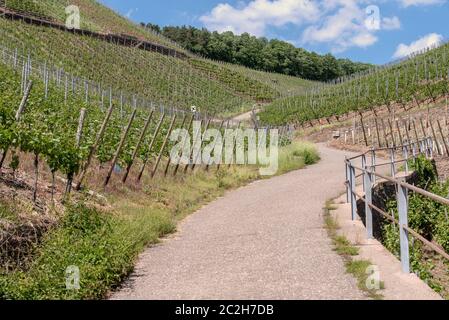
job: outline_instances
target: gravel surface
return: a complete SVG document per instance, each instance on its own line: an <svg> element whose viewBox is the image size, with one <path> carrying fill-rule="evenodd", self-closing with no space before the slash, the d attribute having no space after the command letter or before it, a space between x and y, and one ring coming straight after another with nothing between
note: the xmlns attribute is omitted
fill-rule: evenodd
<svg viewBox="0 0 449 320"><path fill-rule="evenodd" d="M141 255L134 272L118 291L111 295L111 299L366 299L357 287L355 279L346 273L342 258L332 251L331 243L323 226L323 206L326 200L337 196L344 191L344 152L330 149L320 145L321 162L310 167L268 180L259 181L229 193L184 220L178 227L178 233L154 247L149 248Z"/></svg>

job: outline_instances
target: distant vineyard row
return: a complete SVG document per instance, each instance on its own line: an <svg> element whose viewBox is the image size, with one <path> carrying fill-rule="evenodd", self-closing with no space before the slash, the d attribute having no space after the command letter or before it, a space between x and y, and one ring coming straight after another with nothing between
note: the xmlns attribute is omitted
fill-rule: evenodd
<svg viewBox="0 0 449 320"><path fill-rule="evenodd" d="M449 94L449 43L442 46L415 56L400 63L383 68L372 69L369 73L345 82L315 88L304 94L275 101L260 114L261 120L266 123L275 124L295 123L303 124L315 119L339 116L352 112L362 112L370 109L375 113L376 107L385 106L390 110L392 105L397 104L405 108L409 106L419 106L429 100L434 102L441 96Z"/></svg>

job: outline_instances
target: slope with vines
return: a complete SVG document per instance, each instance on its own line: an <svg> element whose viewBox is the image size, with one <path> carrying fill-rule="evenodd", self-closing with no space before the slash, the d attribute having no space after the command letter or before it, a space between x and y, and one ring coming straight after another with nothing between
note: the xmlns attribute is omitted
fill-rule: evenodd
<svg viewBox="0 0 449 320"><path fill-rule="evenodd" d="M449 94L449 44L415 55L400 63L374 69L364 75L337 84L317 86L303 94L279 100L270 105L260 116L264 122L273 124L298 123L303 123L316 119L342 115L351 112L359 112L369 110L375 111L378 106L385 106L389 109L395 104L407 109L410 105L419 106L427 102L434 102L440 97Z"/></svg>

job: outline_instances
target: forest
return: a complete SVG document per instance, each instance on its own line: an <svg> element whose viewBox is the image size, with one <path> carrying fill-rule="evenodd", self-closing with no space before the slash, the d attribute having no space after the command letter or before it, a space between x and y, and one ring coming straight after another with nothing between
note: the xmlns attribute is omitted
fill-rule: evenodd
<svg viewBox="0 0 449 320"><path fill-rule="evenodd" d="M287 42L275 39L270 40L264 37L258 38L247 33L236 35L232 32L211 32L204 28L200 29L190 26L168 26L162 27L150 23L141 25L168 38L194 53L210 59L236 64L263 71L274 72L316 81L328 81L369 69L373 65L354 62L348 59L337 59L331 54L322 55L299 48Z"/></svg>

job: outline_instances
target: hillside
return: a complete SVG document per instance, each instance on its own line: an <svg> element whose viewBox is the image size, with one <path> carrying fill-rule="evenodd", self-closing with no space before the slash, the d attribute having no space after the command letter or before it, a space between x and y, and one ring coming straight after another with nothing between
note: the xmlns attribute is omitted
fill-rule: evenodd
<svg viewBox="0 0 449 320"><path fill-rule="evenodd" d="M278 40L204 32L185 39L183 32L198 32L187 28L168 29L182 46L155 31L156 25L140 26L94 0L0 0L0 300L191 299L399 299L440 298L432 289L449 299L449 222L447 208L449 204L449 44L422 51L390 65L374 67L307 52ZM206 307L170 306L163 311L170 317L246 315L277 317L285 312L274 304L244 302L222 308ZM66 5L77 5L81 14L80 28L65 25ZM247 2L263 6L263 16L269 3L275 14L299 1L261 1ZM159 4L165 22L173 18L168 2ZM209 37L204 47L194 45L196 37ZM354 2L342 1L353 10ZM229 47L219 47L229 39Z"/></svg>
<svg viewBox="0 0 449 320"><path fill-rule="evenodd" d="M177 27L169 26L161 28L152 24L146 24L147 27L159 32L164 36L180 44L190 51L208 58L244 66L254 69L294 76L309 80L326 82L341 77L367 70L373 65L353 62L347 59L337 59L330 54L320 55L295 46L287 42L276 39L258 38L247 33L240 35L235 35L230 31L221 33L211 32L206 29L200 29L190 26Z"/></svg>
<svg viewBox="0 0 449 320"><path fill-rule="evenodd" d="M57 66L67 72L100 83L105 90L111 88L116 92L126 92L130 95L137 95L156 104L187 110L193 105L197 106L200 112L209 114L226 116L250 110L255 103L272 101L286 91L285 87L292 82L291 77L255 72L240 67L236 68L190 55L185 59L179 59L132 47L120 46L86 35L75 34L56 28L50 28L19 21L0 19L1 37L0 44L10 49L18 48L22 54ZM81 27L91 31L131 35L170 47L181 50L171 42L133 23L94 1L86 0L78 0L73 3L79 5L81 14ZM66 1L46 0L38 1L7 1L7 7L28 11L62 22ZM311 85L309 81L297 80L297 83L304 87Z"/></svg>
<svg viewBox="0 0 449 320"><path fill-rule="evenodd" d="M277 100L265 108L260 117L263 122L278 125L288 123L306 124L315 119L337 117L352 112L358 113L371 110L375 113L377 108L384 106L391 111L394 106L404 109L425 105L430 102L434 103L441 97L449 94L449 75L448 71L449 65L449 43L436 48L418 53L399 63L371 69L364 73L340 79L331 85L321 85L296 96Z"/></svg>

